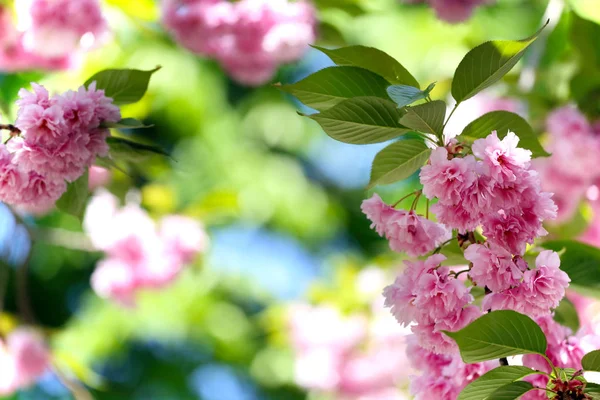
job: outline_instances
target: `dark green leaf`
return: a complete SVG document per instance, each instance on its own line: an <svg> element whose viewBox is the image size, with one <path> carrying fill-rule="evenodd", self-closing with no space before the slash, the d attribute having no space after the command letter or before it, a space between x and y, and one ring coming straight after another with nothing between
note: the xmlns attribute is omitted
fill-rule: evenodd
<svg viewBox="0 0 600 400"><path fill-rule="evenodd" d="M331 58L336 65L340 65L355 66L367 69L381 76L393 84L402 84L419 88L419 84L415 78L397 61L386 53L375 48L363 46L352 46L335 49L328 49L316 46L313 46Z"/></svg>
<svg viewBox="0 0 600 400"><path fill-rule="evenodd" d="M470 144L478 139L487 137L492 131L496 131L499 138L504 138L509 131L513 132L520 138L519 146L532 151L532 157L550 156L543 148L528 122L518 115L514 113L506 111L493 111L482 116L471 122L463 131L457 139L462 142Z"/></svg>
<svg viewBox="0 0 600 400"><path fill-rule="evenodd" d="M584 370L589 371L595 371L600 372L600 350L595 350L586 354L582 359L582 366Z"/></svg>
<svg viewBox="0 0 600 400"><path fill-rule="evenodd" d="M99 72L86 81L85 86L88 87L92 82L96 82L96 88L104 90L106 96L112 98L114 103L118 105L130 104L139 101L143 97L147 90L151 76L161 68L157 66L154 70L146 71L131 69L110 69Z"/></svg>
<svg viewBox="0 0 600 400"><path fill-rule="evenodd" d="M525 51L536 39L545 25L540 30L530 37L521 40L513 41L489 41L478 46L468 52L459 65L456 70L452 84L452 95L459 103L471 97L499 80L514 67L523 55Z"/></svg>
<svg viewBox="0 0 600 400"><path fill-rule="evenodd" d="M450 332L444 331L448 336L455 340L458 345L463 361L467 363L473 363L496 359L504 357L534 353L544 355L547 347L547 341L540 327L529 317L510 310L500 310L486 314L471 323L461 330L456 332Z"/></svg>
<svg viewBox="0 0 600 400"><path fill-rule="evenodd" d="M107 122L102 122L102 127L106 128L127 129L149 128L154 125L146 125L142 122L136 119L132 118L125 118L115 123Z"/></svg>
<svg viewBox="0 0 600 400"><path fill-rule="evenodd" d="M542 246L547 249L553 250L558 252L565 251L561 255L561 269L569 275L572 285L588 288L600 288L600 249L583 243L572 240L557 240L543 243Z"/></svg>
<svg viewBox="0 0 600 400"><path fill-rule="evenodd" d="M429 158L431 151L423 141L419 139L410 139L406 140L400 140L391 144L379 152L375 158L372 167L369 188L379 184L390 184L406 178L410 176L425 164Z"/></svg>
<svg viewBox="0 0 600 400"><path fill-rule="evenodd" d="M519 381L510 383L500 388L493 393L488 397L488 400L517 400L526 393L534 389L533 385L531 383L524 381Z"/></svg>
<svg viewBox="0 0 600 400"><path fill-rule="evenodd" d="M535 371L530 368L519 366L501 366L488 372L469 384L462 390L457 399L458 400L487 400L492 393L504 386L526 377L535 373Z"/></svg>
<svg viewBox="0 0 600 400"><path fill-rule="evenodd" d="M330 109L320 113L308 116L319 123L325 132L332 138L342 142L354 144L367 144L383 142L397 137L411 130L399 123L402 113L393 102L376 97L359 97L347 100Z"/></svg>
<svg viewBox="0 0 600 400"><path fill-rule="evenodd" d="M109 145L111 158L134 162L140 162L154 155L160 155L170 157L168 153L158 147L139 143L116 137L110 137L106 139Z"/></svg>
<svg viewBox="0 0 600 400"><path fill-rule="evenodd" d="M430 133L441 137L446 111L446 104L440 100L430 102L412 107L408 107L404 116L400 119L400 123L419 132Z"/></svg>
<svg viewBox="0 0 600 400"><path fill-rule="evenodd" d="M294 84L280 86L279 88L297 97L301 102L310 107L321 111L326 110L349 98L370 96L379 97L384 99L388 99L386 89L390 84L380 76L365 69L356 67L328 67L317 72Z"/></svg>
<svg viewBox="0 0 600 400"><path fill-rule="evenodd" d="M580 324L579 317L575 308L572 302L565 296L561 301L559 305L554 311L554 320L563 325L571 329L575 333L579 330Z"/></svg>
<svg viewBox="0 0 600 400"><path fill-rule="evenodd" d="M88 185L88 172L86 171L80 178L75 181L68 184L67 190L56 203L57 208L62 211L73 215L79 218L82 218L89 192Z"/></svg>

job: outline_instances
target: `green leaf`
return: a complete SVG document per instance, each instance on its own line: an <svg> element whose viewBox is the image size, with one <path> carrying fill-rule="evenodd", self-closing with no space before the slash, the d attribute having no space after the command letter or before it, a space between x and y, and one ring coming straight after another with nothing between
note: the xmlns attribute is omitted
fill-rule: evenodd
<svg viewBox="0 0 600 400"><path fill-rule="evenodd" d="M89 87L92 82L96 82L96 88L104 90L106 96L113 99L114 104L118 105L122 105L134 103L138 101L143 97L147 90L151 76L162 67L158 67L153 70L146 71L131 69L110 69L99 72L90 78L85 83L85 87Z"/></svg>
<svg viewBox="0 0 600 400"><path fill-rule="evenodd" d="M134 162L138 162L143 161L154 155L160 155L170 157L168 153L158 147L139 143L116 137L110 137L106 139L109 145L111 158Z"/></svg>
<svg viewBox="0 0 600 400"><path fill-rule="evenodd" d="M125 118L115 123L109 122L104 122L100 125L105 128L128 129L149 128L154 125L146 125L142 122L136 119L132 118Z"/></svg>
<svg viewBox="0 0 600 400"><path fill-rule="evenodd" d="M573 9L576 14L583 18L594 22L600 25L600 8L597 0L567 0Z"/></svg>
<svg viewBox="0 0 600 400"><path fill-rule="evenodd" d="M561 269L569 275L572 285L588 288L600 288L600 249L574 240L557 240L555 241L549 241L541 244L545 248L559 252L564 251L561 255Z"/></svg>
<svg viewBox="0 0 600 400"><path fill-rule="evenodd" d="M584 392L593 396L593 398L600 398L600 385L595 383L593 383L587 382L585 390L584 388Z"/></svg>
<svg viewBox="0 0 600 400"><path fill-rule="evenodd" d="M510 310L501 310L488 313L479 318L457 332L443 332L457 342L464 363L473 363L502 358L510 356L526 354L537 354L544 355L547 347L547 341L540 327L529 317Z"/></svg>
<svg viewBox="0 0 600 400"><path fill-rule="evenodd" d="M435 86L435 82L429 85L426 89L422 91L415 87L404 85L393 85L388 87L387 92L388 96L397 104L398 108L402 108L419 100L428 98L431 91Z"/></svg>
<svg viewBox="0 0 600 400"><path fill-rule="evenodd" d="M535 388L531 383L524 381L518 381L516 382L510 383L500 388L491 394L488 398L488 400L514 400L518 399L526 393Z"/></svg>
<svg viewBox="0 0 600 400"><path fill-rule="evenodd" d="M86 171L80 178L75 181L68 184L67 190L56 203L57 208L62 211L68 213L82 219L84 213L85 207L89 192L88 185L88 172Z"/></svg>
<svg viewBox="0 0 600 400"><path fill-rule="evenodd" d="M469 384L462 390L457 399L458 400L486 400L497 390L506 385L514 382L526 376L534 374L536 372L530 368L519 366L501 366L488 372Z"/></svg>
<svg viewBox="0 0 600 400"><path fill-rule="evenodd" d="M545 151L528 122L517 114L506 111L493 111L478 118L465 127L461 135L457 138L459 141L471 144L478 139L487 137L492 131L496 131L500 139L504 138L509 130L513 132L520 138L519 147L527 149L531 151L533 157L549 156L550 154Z"/></svg>
<svg viewBox="0 0 600 400"><path fill-rule="evenodd" d="M537 38L540 33L547 24L530 37L521 40L513 41L492 41L486 42L476 47L467 53L457 68L453 79L451 92L456 101L459 103L469 98L498 81L513 68L523 55L525 51Z"/></svg>
<svg viewBox="0 0 600 400"><path fill-rule="evenodd" d="M579 317L577 312L572 302L565 296L561 301L559 305L554 311L554 320L559 323L571 329L574 334L579 330L580 324Z"/></svg>
<svg viewBox="0 0 600 400"><path fill-rule="evenodd" d="M446 111L446 104L440 100L436 100L431 102L426 103L412 107L408 107L404 116L400 119L400 123L419 132L430 133L441 137Z"/></svg>
<svg viewBox="0 0 600 400"><path fill-rule="evenodd" d="M595 371L600 372L600 350L595 350L586 354L582 359L582 366L584 370L589 371Z"/></svg>
<svg viewBox="0 0 600 400"><path fill-rule="evenodd" d="M426 163L431 152L423 140L417 139L410 139L406 140L400 140L391 144L379 152L375 157L372 167L369 188L379 184L390 184L409 177Z"/></svg>
<svg viewBox="0 0 600 400"><path fill-rule="evenodd" d="M420 86L416 79L396 60L384 52L372 47L360 46L352 46L335 49L328 49L316 46L312 46L331 58L332 61L337 65L357 66L371 71L381 76L393 84L402 84L419 88Z"/></svg>
<svg viewBox="0 0 600 400"><path fill-rule="evenodd" d="M325 132L334 139L343 142L353 144L369 144L383 142L397 137L411 130L400 124L399 120L403 112L397 108L393 102L375 97L359 97L344 101L336 106L317 114L310 115L309 117L319 123Z"/></svg>
<svg viewBox="0 0 600 400"><path fill-rule="evenodd" d="M388 98L386 90L390 83L380 76L365 69L356 67L328 67L317 72L294 84L285 85L279 86L280 89L289 93L295 96L304 104L314 109L322 111L330 108L349 98L370 96L379 97L384 99Z"/></svg>

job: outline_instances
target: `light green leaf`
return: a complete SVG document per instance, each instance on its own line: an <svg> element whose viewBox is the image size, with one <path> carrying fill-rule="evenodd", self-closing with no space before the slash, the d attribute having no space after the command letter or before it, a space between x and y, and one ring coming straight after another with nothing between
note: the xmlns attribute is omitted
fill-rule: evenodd
<svg viewBox="0 0 600 400"><path fill-rule="evenodd" d="M544 150L533 130L527 121L518 115L514 113L506 111L493 111L482 116L474 120L466 127L457 139L463 143L471 144L478 139L487 137L492 131L496 131L499 138L504 138L509 131L513 132L520 138L519 146L532 151L532 156L537 157L547 156L551 155Z"/></svg>
<svg viewBox="0 0 600 400"><path fill-rule="evenodd" d="M565 296L561 301L559 305L554 311L554 320L559 323L571 329L574 334L579 330L580 324L579 317L577 312L572 302Z"/></svg>
<svg viewBox="0 0 600 400"><path fill-rule="evenodd" d="M453 79L451 92L456 101L459 103L469 98L498 81L513 68L523 55L525 51L536 39L545 26L529 38L513 41L490 41L482 44L469 51L457 68Z"/></svg>
<svg viewBox="0 0 600 400"><path fill-rule="evenodd" d="M369 188L379 184L390 184L406 178L410 176L425 164L429 158L431 151L422 139L409 139L407 140L400 140L391 144L379 152L375 158L372 167Z"/></svg>
<svg viewBox="0 0 600 400"><path fill-rule="evenodd" d="M158 147L139 143L116 137L110 137L106 139L109 145L111 158L127 161L136 162L143 161L154 155L160 155L170 157L168 153Z"/></svg>
<svg viewBox="0 0 600 400"><path fill-rule="evenodd" d="M517 400L526 393L534 389L534 387L531 383L524 381L519 381L510 383L500 388L493 393L488 397L488 400Z"/></svg>
<svg viewBox="0 0 600 400"><path fill-rule="evenodd" d="M297 97L301 102L310 107L321 111L326 110L350 98L372 96L388 99L386 89L390 84L380 76L362 68L354 67L328 67L317 72L294 84L285 85L279 86L280 89L289 93Z"/></svg>
<svg viewBox="0 0 600 400"><path fill-rule="evenodd" d="M400 123L407 127L415 130L419 132L429 133L437 135L438 137L442 135L443 126L446 112L446 104L440 100L436 100L431 102L407 108L406 113L400 120Z"/></svg>
<svg viewBox="0 0 600 400"><path fill-rule="evenodd" d="M457 399L458 400L486 400L497 390L506 385L521 379L526 376L534 374L536 372L530 368L519 366L501 366L488 372L469 384L462 390Z"/></svg>
<svg viewBox="0 0 600 400"><path fill-rule="evenodd" d="M547 341L540 327L529 317L510 310L501 310L487 313L462 329L456 332L443 332L457 342L464 363L473 363L497 359L504 357L534 353L544 355L547 347Z"/></svg>
<svg viewBox="0 0 600 400"><path fill-rule="evenodd" d="M67 190L56 203L57 208L62 211L68 213L77 217L82 218L89 193L88 184L88 172L86 171L80 178L75 181L68 184Z"/></svg>
<svg viewBox="0 0 600 400"><path fill-rule="evenodd" d="M103 122L101 126L105 128L128 129L149 128L154 125L146 125L142 122L136 119L132 118L125 118L115 123L109 122Z"/></svg>
<svg viewBox="0 0 600 400"><path fill-rule="evenodd" d="M567 0L573 9L576 14L583 18L594 22L600 25L600 8L599 4L597 0Z"/></svg>
<svg viewBox="0 0 600 400"><path fill-rule="evenodd" d="M134 103L138 101L143 97L147 90L151 76L162 67L158 67L153 70L146 71L131 69L110 69L99 72L90 78L84 83L87 88L92 82L96 82L96 88L104 90L106 96L113 99L114 104L118 105L122 105Z"/></svg>
<svg viewBox="0 0 600 400"><path fill-rule="evenodd" d="M595 371L600 372L600 350L595 350L586 354L582 359L582 366L584 370L589 371Z"/></svg>
<svg viewBox="0 0 600 400"><path fill-rule="evenodd" d="M375 48L357 45L359 46L352 46L335 49L328 49L316 46L313 46L331 58L332 61L337 65L357 66L371 71L381 76L393 84L402 84L419 88L419 84L415 78L396 60L384 52Z"/></svg>
<svg viewBox="0 0 600 400"><path fill-rule="evenodd" d="M357 98L349 99L321 113L311 115L308 117L319 123L325 132L334 139L343 142L353 144L367 144L383 142L397 137L411 130L400 124L399 120L403 112L397 108L393 102L376 97L359 97Z"/></svg>
<svg viewBox="0 0 600 400"><path fill-rule="evenodd" d="M387 88L387 93L389 97L397 104L398 108L402 108L415 102L422 99L427 99L430 93L434 88L436 83L432 82L426 89L422 91L415 87L404 85L392 85Z"/></svg>
<svg viewBox="0 0 600 400"><path fill-rule="evenodd" d="M574 240L557 240L555 241L549 241L541 244L545 248L559 252L564 251L561 255L561 269L568 274L571 280L571 284L587 288L600 288L600 249Z"/></svg>

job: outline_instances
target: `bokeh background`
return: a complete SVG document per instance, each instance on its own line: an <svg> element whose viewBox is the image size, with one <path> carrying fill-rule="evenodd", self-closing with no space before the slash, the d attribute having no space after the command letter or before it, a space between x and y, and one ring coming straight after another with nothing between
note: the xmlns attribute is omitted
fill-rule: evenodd
<svg viewBox="0 0 600 400"><path fill-rule="evenodd" d="M30 244L28 291L34 316L49 336L55 362L59 369L85 383L95 399L188 399L219 400L372 399L358 395L345 397L300 387L295 369L296 355L290 326L299 306L310 304L334 308L336 319L359 315L371 321L379 321L401 336L405 333L378 305L380 290L389 283L400 260L372 230L360 211L372 158L385 145L349 146L328 138L314 121L297 115L297 111L311 112L272 85L250 88L231 81L214 60L204 59L178 46L159 24L160 5L153 0L105 0L103 4L113 35L105 44L82 57L75 68L64 72L35 72L0 74L0 98L5 123L14 116L17 90L36 80L55 92L77 87L95 72L108 68L162 69L154 75L147 94L141 102L123 108L123 115L141 120L154 127L114 133L166 149L172 157L149 157L129 166L127 174L115 169L108 188L122 198L135 196L153 217L177 212L202 221L210 235L210 250L166 289L143 293L136 309L128 309L97 297L90 288L90 275L101 254L88 249L79 220L60 212L25 219L39 234L31 244L2 227L15 223L5 211L0 220L0 245L25 254ZM485 40L524 38L539 28L549 7L547 0L498 0L496 4L477 8L469 21L453 25L439 20L427 5L406 5L394 0L315 0L319 19L319 44L330 48L354 43L376 47L395 57L421 82L438 82L431 97L446 99L452 74L466 51ZM521 65L488 94L496 97L519 96L524 110L540 134L547 111L569 99L568 79L576 73L577 59L569 41L575 14L560 9L547 45L527 57L537 57L539 73L535 88L519 81ZM327 57L312 48L299 63L281 68L274 82L292 83L332 63ZM35 386L9 397L15 399L69 399L73 397L55 373L49 373ZM11 271L6 307L0 323L6 327L16 322L18 269ZM413 179L376 190L387 201L398 199L418 183ZM395 366L397 392L386 399L402 399L410 369L402 362ZM331 319L305 319L302 324L325 333L337 329ZM456 129L476 116L479 104L464 107ZM370 371L386 357L377 355L361 372Z"/></svg>

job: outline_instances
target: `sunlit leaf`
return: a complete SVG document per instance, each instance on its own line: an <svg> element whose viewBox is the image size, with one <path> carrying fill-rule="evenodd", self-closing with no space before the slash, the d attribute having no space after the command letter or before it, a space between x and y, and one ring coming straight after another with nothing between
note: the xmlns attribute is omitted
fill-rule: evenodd
<svg viewBox="0 0 600 400"><path fill-rule="evenodd" d="M488 400L492 394L505 385L512 383L534 373L535 372L531 368L520 366L501 366L486 373L474 381L470 383L462 390L457 399L458 400Z"/></svg>
<svg viewBox="0 0 600 400"><path fill-rule="evenodd" d="M141 100L147 90L151 76L161 68L157 66L154 70L146 71L131 69L110 69L99 72L90 78L84 83L87 88L92 82L96 82L96 88L104 90L106 96L112 98L114 103L118 105L130 104Z"/></svg>
<svg viewBox="0 0 600 400"><path fill-rule="evenodd" d="M600 350L595 350L586 354L582 359L582 367L587 371L595 371L600 372Z"/></svg>
<svg viewBox="0 0 600 400"><path fill-rule="evenodd" d="M561 324L571 329L574 334L579 330L580 322L578 314L572 302L565 296L561 301L559 305L554 311L554 320Z"/></svg>
<svg viewBox="0 0 600 400"><path fill-rule="evenodd" d="M549 241L541 244L544 248L556 251L561 252L561 264L560 268L568 274L573 285L589 288L596 288L600 287L600 249L574 240L557 240L555 241Z"/></svg>
<svg viewBox="0 0 600 400"><path fill-rule="evenodd" d="M371 176L369 188L381 184L390 184L409 177L426 163L431 152L423 140L415 139L409 139L407 140L400 140L391 144L379 152L374 159L371 171Z"/></svg>
<svg viewBox="0 0 600 400"><path fill-rule="evenodd" d="M531 383L524 381L516 381L508 384L500 388L491 394L488 398L488 400L517 400L526 393L534 389L534 387Z"/></svg>
<svg viewBox="0 0 600 400"><path fill-rule="evenodd" d="M154 155L160 155L170 157L169 153L158 147L135 142L126 139L114 137L107 138L107 143L109 144L111 157L115 159L134 162L139 162L145 160Z"/></svg>
<svg viewBox="0 0 600 400"><path fill-rule="evenodd" d="M85 207L89 193L88 184L88 172L87 172L74 182L69 183L67 190L56 203L57 208L62 211L80 218L82 217L85 209Z"/></svg>

